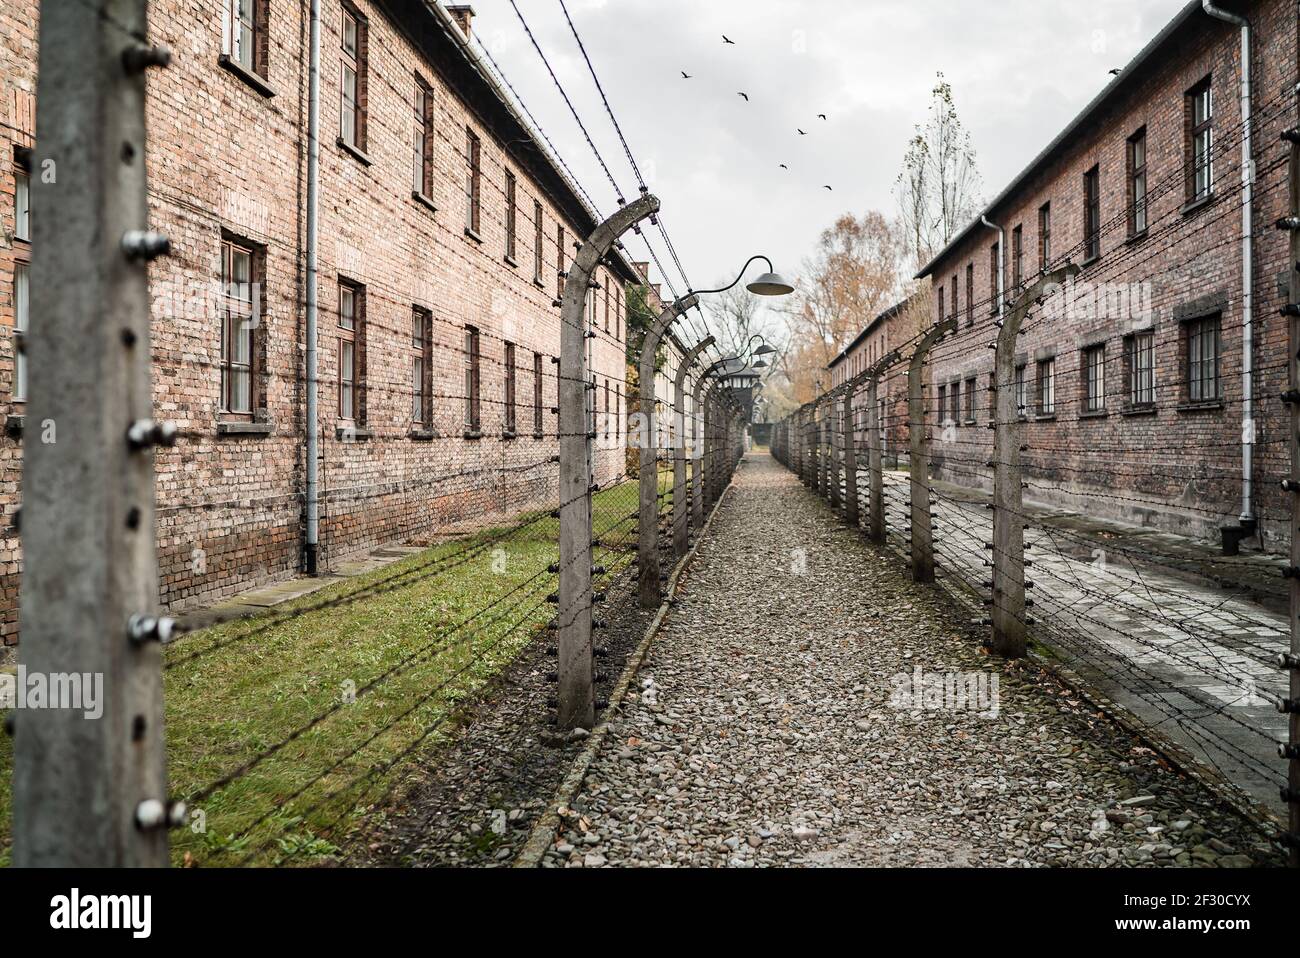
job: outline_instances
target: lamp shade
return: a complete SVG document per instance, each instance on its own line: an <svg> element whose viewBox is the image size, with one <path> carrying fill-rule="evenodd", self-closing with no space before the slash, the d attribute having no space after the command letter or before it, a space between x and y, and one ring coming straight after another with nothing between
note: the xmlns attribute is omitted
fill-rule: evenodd
<svg viewBox="0 0 1300 958"><path fill-rule="evenodd" d="M747 285L747 289L754 294L764 296L785 296L794 292L794 287L776 273L764 273Z"/></svg>
<svg viewBox="0 0 1300 958"><path fill-rule="evenodd" d="M776 352L775 348L765 343L757 347L753 352L754 355L759 356L769 354Z"/></svg>

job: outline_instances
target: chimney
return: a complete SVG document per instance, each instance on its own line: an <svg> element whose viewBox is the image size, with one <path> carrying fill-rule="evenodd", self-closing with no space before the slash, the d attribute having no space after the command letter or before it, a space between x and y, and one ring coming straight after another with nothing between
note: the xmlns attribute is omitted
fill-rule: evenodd
<svg viewBox="0 0 1300 958"><path fill-rule="evenodd" d="M634 269L639 273L643 280L648 278L649 262L635 262L632 264Z"/></svg>
<svg viewBox="0 0 1300 958"><path fill-rule="evenodd" d="M475 12L472 6L468 5L450 5L446 7L447 12L454 18L467 40L471 37L471 28L472 22Z"/></svg>

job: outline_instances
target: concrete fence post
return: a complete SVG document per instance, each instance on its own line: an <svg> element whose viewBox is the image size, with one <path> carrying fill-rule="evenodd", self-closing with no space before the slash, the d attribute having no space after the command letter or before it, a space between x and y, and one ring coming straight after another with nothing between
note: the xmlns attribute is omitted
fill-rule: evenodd
<svg viewBox="0 0 1300 958"><path fill-rule="evenodd" d="M934 582L934 565L932 517L930 507L930 439L926 405L927 394L924 382L924 372L930 350L946 335L956 331L957 321L954 316L930 328L922 337L910 359L908 374L908 389L911 559L913 579L920 584Z"/></svg>
<svg viewBox="0 0 1300 958"><path fill-rule="evenodd" d="M856 437L856 418L853 402L856 391L856 384L849 384L842 401L844 427L843 431L845 500L845 517L849 525L856 529L860 524Z"/></svg>
<svg viewBox="0 0 1300 958"><path fill-rule="evenodd" d="M877 375L871 375L867 378L866 401L869 487L869 509L868 534L871 541L881 545L886 541L883 490L883 469L881 451L881 433L877 400L878 380Z"/></svg>
<svg viewBox="0 0 1300 958"><path fill-rule="evenodd" d="M996 343L994 385L995 392L994 495L992 626L992 650L1003 657L1022 657L1026 654L1027 642L1024 560L1024 515L1020 458L1020 429L1015 380L1015 356L1018 333L1030 307L1042 298L1046 291L1055 288L1079 270L1071 265L1041 276L1020 297L1003 319Z"/></svg>
<svg viewBox="0 0 1300 958"><path fill-rule="evenodd" d="M561 328L558 417L560 472L560 568L556 625L558 656L558 728L565 731L578 727L590 729L594 721L592 626L592 507L591 424L588 419L588 396L586 303L592 274L622 234L660 209L659 199L648 194L622 208L600 226L584 241L568 270L561 302Z"/></svg>
<svg viewBox="0 0 1300 958"><path fill-rule="evenodd" d="M1294 315L1300 302L1300 131L1291 142L1289 176L1291 222L1286 224L1290 230L1289 323L1289 391L1283 398L1289 405L1289 478L1283 482L1284 489L1291 493L1289 589L1290 599L1290 651L1281 655L1279 664L1289 673L1289 696L1284 705L1288 712L1288 742L1280 748L1282 757L1288 760L1287 786L1282 792L1289 808L1288 823L1289 864L1294 868L1300 867L1300 319Z"/></svg>
<svg viewBox="0 0 1300 958"><path fill-rule="evenodd" d="M160 867L168 865L167 828L185 813L167 801L161 644L172 630L171 620L160 618L155 525L154 448L175 443L175 426L152 419L150 316L147 262L170 251L168 238L148 231L144 70L170 61L166 49L147 46L146 0L117 0L110 19L93 3L47 3L40 10L36 146L31 179L34 236L31 268L31 334L22 344L29 361L30 393L23 479L20 662L27 675L51 682L82 675L98 689L98 717L79 707L14 712L14 865L26 867Z"/></svg>
<svg viewBox="0 0 1300 958"><path fill-rule="evenodd" d="M833 393L827 396L827 414L830 432L829 447L830 457L829 498L832 508L838 511L842 503L841 474L841 453L843 441L842 435L844 431L840 415L840 404L837 396Z"/></svg>
<svg viewBox="0 0 1300 958"><path fill-rule="evenodd" d="M688 453L686 435L686 379L690 369L697 361L700 354L714 343L714 337L710 336L688 350L680 363L674 383L675 423L673 502L672 536L674 556L680 558L685 555L689 547L691 497L687 466Z"/></svg>

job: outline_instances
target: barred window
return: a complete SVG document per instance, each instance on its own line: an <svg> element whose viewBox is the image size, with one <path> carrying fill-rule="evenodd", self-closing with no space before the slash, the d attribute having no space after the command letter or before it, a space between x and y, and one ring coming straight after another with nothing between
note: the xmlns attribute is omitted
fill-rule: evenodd
<svg viewBox="0 0 1300 958"><path fill-rule="evenodd" d="M465 427L467 431L477 433L481 426L479 393L480 383L480 333L476 327L466 325L465 329L463 362L464 369Z"/></svg>
<svg viewBox="0 0 1300 958"><path fill-rule="evenodd" d="M1037 363L1037 387L1038 415L1051 415L1055 413L1055 359L1047 359Z"/></svg>
<svg viewBox="0 0 1300 958"><path fill-rule="evenodd" d="M1155 401L1154 382L1154 332L1144 332L1128 337L1125 342L1126 352L1126 366L1128 374L1127 394L1130 406L1137 407L1153 405Z"/></svg>
<svg viewBox="0 0 1300 958"><path fill-rule="evenodd" d="M965 421L972 424L975 420L975 404L976 382L976 378L968 378L964 384L964 405Z"/></svg>
<svg viewBox="0 0 1300 958"><path fill-rule="evenodd" d="M943 424L945 418L947 398L947 386L943 384L939 384L937 394L938 398L937 405L938 420L940 424Z"/></svg>
<svg viewBox="0 0 1300 958"><path fill-rule="evenodd" d="M1027 415L1028 409L1027 378L1027 367L1024 363L1016 366L1015 373L1015 391L1017 416L1023 418Z"/></svg>
<svg viewBox="0 0 1300 958"><path fill-rule="evenodd" d="M1052 259L1051 232L1051 206L1049 201L1039 208L1039 239L1040 271L1046 271Z"/></svg>
<svg viewBox="0 0 1300 958"><path fill-rule="evenodd" d="M1146 131L1144 127L1132 136L1128 143L1129 181L1129 234L1135 236L1145 233L1148 227L1147 194L1147 152Z"/></svg>
<svg viewBox="0 0 1300 958"><path fill-rule="evenodd" d="M431 421L430 371L431 361L431 315L428 311L418 308L413 308L411 318L411 332L410 349L412 410L411 419L414 424L426 424Z"/></svg>
<svg viewBox="0 0 1300 958"><path fill-rule="evenodd" d="M1193 201L1207 198L1213 190L1213 96L1210 78L1206 78L1188 94L1188 106L1190 137L1188 145L1189 187L1189 200Z"/></svg>
<svg viewBox="0 0 1300 958"><path fill-rule="evenodd" d="M1083 355L1084 379L1084 408L1086 412L1099 412L1105 410L1105 345L1098 345L1084 350Z"/></svg>
<svg viewBox="0 0 1300 958"><path fill-rule="evenodd" d="M1187 344L1189 400L1193 402L1207 402L1221 399L1220 361L1221 357L1220 316L1215 316L1194 320L1184 325Z"/></svg>
<svg viewBox="0 0 1300 958"><path fill-rule="evenodd" d="M1100 177L1099 167L1094 167L1084 175L1084 219L1085 259L1091 260L1100 256L1101 248Z"/></svg>

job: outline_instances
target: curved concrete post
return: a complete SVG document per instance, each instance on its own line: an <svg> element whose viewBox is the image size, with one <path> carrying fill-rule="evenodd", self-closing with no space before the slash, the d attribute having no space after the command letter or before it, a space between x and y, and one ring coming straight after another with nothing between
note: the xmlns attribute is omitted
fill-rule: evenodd
<svg viewBox="0 0 1300 958"><path fill-rule="evenodd" d="M883 453L882 430L879 411L879 378L885 371L899 361L900 354L895 350L872 365L865 374L867 415L869 487L869 517L868 530L871 541L884 545L886 538L883 479Z"/></svg>
<svg viewBox="0 0 1300 958"><path fill-rule="evenodd" d="M710 336L688 350L680 363L674 385L674 430L675 434L674 451L673 517L672 530L674 555L679 558L685 554L689 546L691 497L688 484L687 467L686 414L686 379L690 369L702 352L714 343L714 337ZM692 409L692 443L696 440L694 413Z"/></svg>
<svg viewBox="0 0 1300 958"><path fill-rule="evenodd" d="M856 529L860 523L858 487L855 424L853 401L857 386L851 385L846 389L842 402L842 414L844 422L843 456L844 460L844 505L846 522Z"/></svg>
<svg viewBox="0 0 1300 958"><path fill-rule="evenodd" d="M640 355L638 390L640 410L643 418L645 440L639 454L639 489L640 495L638 532L639 584L640 603L643 608L656 608L661 600L658 531L658 471L659 431L655 377L657 352L664 336L675 321L698 302L697 296L690 295L671 304L662 311L651 328L646 331Z"/></svg>
<svg viewBox="0 0 1300 958"><path fill-rule="evenodd" d="M913 580L920 583L934 582L933 532L930 505L930 443L926 414L926 397L923 379L924 369L929 352L942 338L957 329L957 317L951 317L932 327L925 333L911 356L908 375L910 505L911 557Z"/></svg>
<svg viewBox="0 0 1300 958"><path fill-rule="evenodd" d="M838 393L833 393L827 396L827 414L829 429L829 473L828 480L830 505L837 511L841 505L841 457L842 439L841 435L844 430L840 414L841 410Z"/></svg>
<svg viewBox="0 0 1300 958"><path fill-rule="evenodd" d="M1025 656L1027 643L1024 562L1024 517L1019 444L1020 425L1015 392L1015 350L1020 327L1031 305L1040 300L1050 287L1055 288L1080 270L1072 264L1042 276L1023 294L1005 317L997 339L994 384L995 391L994 494L992 629L992 647L995 654L1007 657Z"/></svg>
<svg viewBox="0 0 1300 958"><path fill-rule="evenodd" d="M579 249L568 271L561 302L561 336L558 383L560 568L556 622L558 655L557 726L562 730L593 727L595 711L592 660L592 521L591 498L592 476L587 398L588 393L586 303L593 272L622 234L660 209L659 199L648 194L622 208L593 231Z"/></svg>

